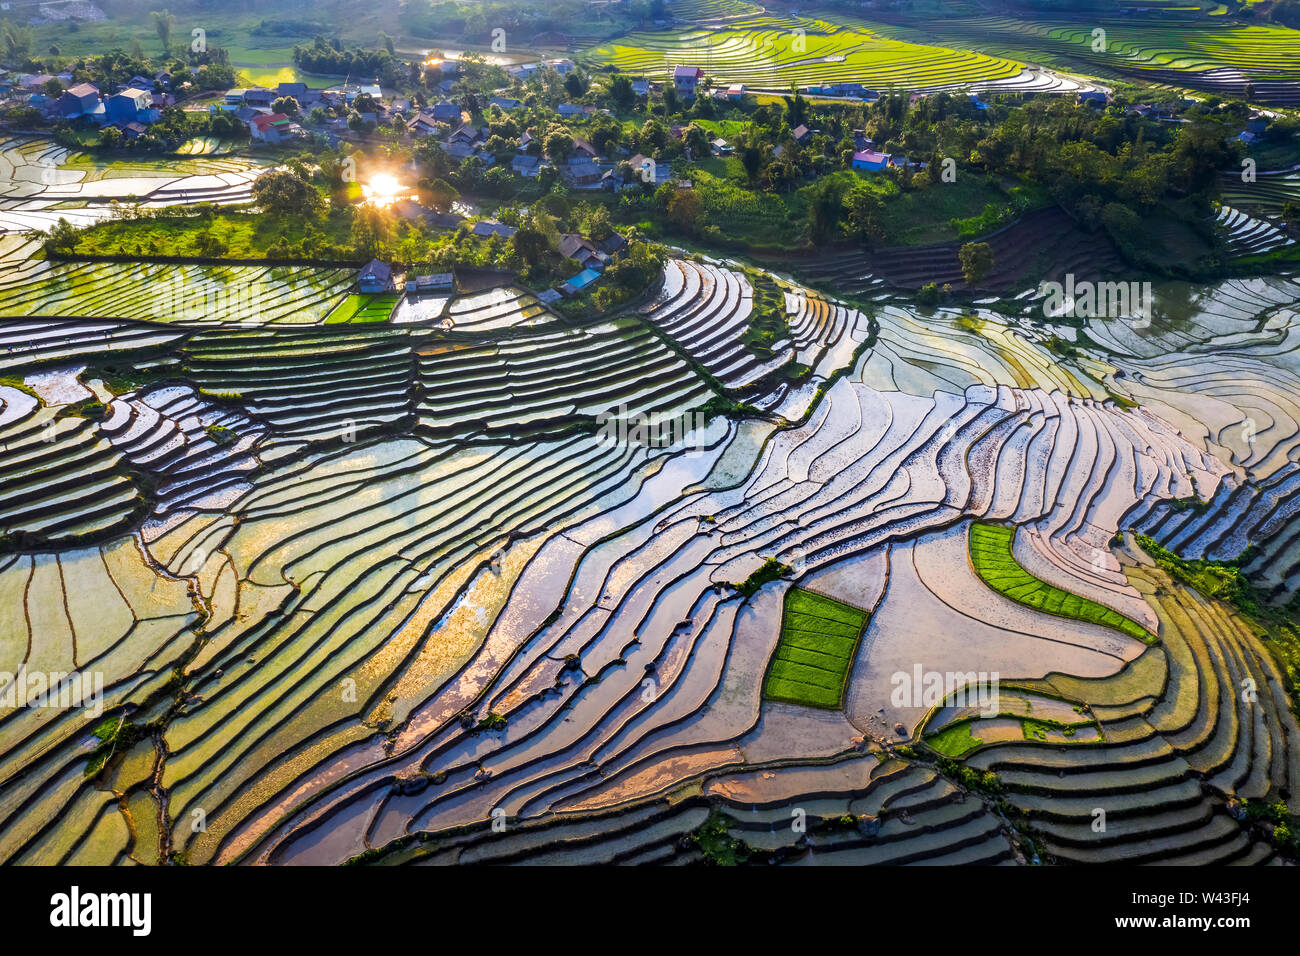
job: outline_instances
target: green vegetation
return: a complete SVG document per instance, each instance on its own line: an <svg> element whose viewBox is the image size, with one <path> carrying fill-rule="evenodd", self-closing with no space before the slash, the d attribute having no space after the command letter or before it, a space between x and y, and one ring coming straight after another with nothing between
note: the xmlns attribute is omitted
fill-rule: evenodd
<svg viewBox="0 0 1300 956"><path fill-rule="evenodd" d="M225 426L213 424L205 427L205 432L214 443L220 446L228 445L234 442L237 437L236 433L231 429Z"/></svg>
<svg viewBox="0 0 1300 956"><path fill-rule="evenodd" d="M1176 580L1211 598L1222 600L1237 610L1257 628L1259 636L1281 670L1293 712L1300 718L1300 596L1283 606L1270 604L1241 569L1253 557L1249 550L1232 562L1214 562L1202 559L1186 560L1166 549L1148 536L1137 536L1137 542L1159 567Z"/></svg>
<svg viewBox="0 0 1300 956"><path fill-rule="evenodd" d="M1140 625L1116 611L1043 582L1029 573L1016 561L1012 549L1016 528L1009 526L973 523L969 535L969 551L973 567L978 575L989 587L1016 602L1046 613L1112 628L1138 640L1153 644L1157 638Z"/></svg>
<svg viewBox="0 0 1300 956"><path fill-rule="evenodd" d="M943 756L958 759L985 742L971 732L973 720L967 720L949 726L938 732L925 738L924 743Z"/></svg>
<svg viewBox="0 0 1300 956"><path fill-rule="evenodd" d="M790 572L791 568L770 557L766 559L760 568L753 573L743 582L731 585L746 598L752 597L763 586L778 579L783 575ZM710 408L706 412L714 410Z"/></svg>
<svg viewBox="0 0 1300 956"><path fill-rule="evenodd" d="M587 50L582 57L591 63L610 63L626 73L658 77L670 74L674 63L699 64L718 85L741 81L757 88L781 90L814 83L855 82L877 89L971 83L1014 76L1022 69L1018 63L999 57L950 50L889 39L861 24L833 23L808 17L759 15L710 26L689 26L667 31L635 32Z"/></svg>
<svg viewBox="0 0 1300 956"><path fill-rule="evenodd" d="M369 294L354 293L347 296L325 319L326 324L383 322L388 320L400 299L400 295L395 293Z"/></svg>
<svg viewBox="0 0 1300 956"><path fill-rule="evenodd" d="M742 841L731 837L727 825L727 817L720 811L714 809L704 823L689 835L689 839L700 851L707 865L722 866L736 866L748 862L753 851L749 846Z"/></svg>
<svg viewBox="0 0 1300 956"><path fill-rule="evenodd" d="M861 636L869 617L867 612L827 597L793 587L786 594L783 611L781 635L766 674L763 692L765 698L816 707L836 709L842 706L845 687Z"/></svg>

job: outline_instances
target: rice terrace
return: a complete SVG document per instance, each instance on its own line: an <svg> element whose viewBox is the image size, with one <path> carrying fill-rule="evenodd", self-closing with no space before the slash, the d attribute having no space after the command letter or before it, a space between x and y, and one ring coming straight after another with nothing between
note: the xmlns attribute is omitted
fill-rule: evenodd
<svg viewBox="0 0 1300 956"><path fill-rule="evenodd" d="M1295 865L1300 848L1300 5L1299 0L826 0L813 5L739 0L383 0L377 3L54 0L0 9L0 854L9 866L852 865ZM76 924L74 893L55 905L52 926Z"/></svg>

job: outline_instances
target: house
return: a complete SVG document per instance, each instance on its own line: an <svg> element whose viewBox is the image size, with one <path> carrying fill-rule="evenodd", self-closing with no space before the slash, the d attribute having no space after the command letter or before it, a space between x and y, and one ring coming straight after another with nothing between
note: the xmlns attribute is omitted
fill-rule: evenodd
<svg viewBox="0 0 1300 956"><path fill-rule="evenodd" d="M421 137L435 134L441 128L435 116L427 112L421 112L414 117L407 123L407 130L412 136Z"/></svg>
<svg viewBox="0 0 1300 956"><path fill-rule="evenodd" d="M716 138L711 143L711 150L714 155L720 157L731 156L734 152L734 148L721 138Z"/></svg>
<svg viewBox="0 0 1300 956"><path fill-rule="evenodd" d="M390 265L375 258L363 268L358 277L359 292L371 294L377 294L395 291L392 269Z"/></svg>
<svg viewBox="0 0 1300 956"><path fill-rule="evenodd" d="M523 153L514 156L511 162L511 170L518 176L528 178L536 178L540 175L541 167L540 158Z"/></svg>
<svg viewBox="0 0 1300 956"><path fill-rule="evenodd" d="M1088 90L1077 93L1077 105L1085 105L1096 108L1103 108L1109 103L1110 99L1109 95L1103 91L1097 90Z"/></svg>
<svg viewBox="0 0 1300 956"><path fill-rule="evenodd" d="M238 107L244 105L244 98L245 90L242 88L232 88L225 93L223 99L223 106L233 109Z"/></svg>
<svg viewBox="0 0 1300 956"><path fill-rule="evenodd" d="M595 111L594 107L578 104L564 103L557 106L557 112L560 117L568 118L581 117Z"/></svg>
<svg viewBox="0 0 1300 956"><path fill-rule="evenodd" d="M161 93L155 93L151 94L151 109L159 112L163 109L174 105L175 101L173 94L165 92Z"/></svg>
<svg viewBox="0 0 1300 956"><path fill-rule="evenodd" d="M66 90L61 94L58 100L59 109L63 116L70 118L93 112L99 104L99 89L90 83L80 83Z"/></svg>
<svg viewBox="0 0 1300 956"><path fill-rule="evenodd" d="M639 97L648 97L650 90L650 82L645 79L636 79L631 82L632 92Z"/></svg>
<svg viewBox="0 0 1300 956"><path fill-rule="evenodd" d="M277 85L276 92L277 97L284 96L291 96L301 104L306 97L309 89L305 83L297 82L282 82Z"/></svg>
<svg viewBox="0 0 1300 956"><path fill-rule="evenodd" d="M154 84L154 79L137 74L123 84L128 87L138 88L152 91Z"/></svg>
<svg viewBox="0 0 1300 956"><path fill-rule="evenodd" d="M537 295L537 300L544 305L550 305L559 300L563 297L561 292L556 289L547 289Z"/></svg>
<svg viewBox="0 0 1300 956"><path fill-rule="evenodd" d="M245 105L256 107L270 107L273 101L277 98L277 94L271 90L266 88L250 88L244 91L243 101Z"/></svg>
<svg viewBox="0 0 1300 956"><path fill-rule="evenodd" d="M875 171L883 171L889 164L891 157L887 154L881 153L871 149L866 149L854 153L852 159L852 168L856 170Z"/></svg>
<svg viewBox="0 0 1300 956"><path fill-rule="evenodd" d="M737 83L729 86L726 92L726 98L730 101L738 102L742 100L745 93L745 84Z"/></svg>
<svg viewBox="0 0 1300 956"><path fill-rule="evenodd" d="M482 131L468 124L462 124L451 133L448 138L448 143L462 143L470 145L478 143L482 137Z"/></svg>
<svg viewBox="0 0 1300 956"><path fill-rule="evenodd" d="M594 242L576 233L568 233L560 236L559 251L563 257L573 259L584 269L603 271L608 262L608 256L597 248Z"/></svg>
<svg viewBox="0 0 1300 956"><path fill-rule="evenodd" d="M523 107L522 101L513 98L497 96L492 98L489 102L491 106L496 106L505 111L509 111L519 109Z"/></svg>
<svg viewBox="0 0 1300 956"><path fill-rule="evenodd" d="M408 295L416 295L440 292L451 292L454 287L454 275L450 273L438 273L418 276L407 276L405 283L405 290Z"/></svg>
<svg viewBox="0 0 1300 956"><path fill-rule="evenodd" d="M693 98L696 93L696 87L704 79L704 71L698 67L678 66L674 69L673 80L675 89L678 94L684 97Z"/></svg>
<svg viewBox="0 0 1300 956"><path fill-rule="evenodd" d="M594 161L599 158L599 154L589 141L579 137L573 137L573 151L571 155L573 159L578 159Z"/></svg>
<svg viewBox="0 0 1300 956"><path fill-rule="evenodd" d="M596 242L597 248L611 259L617 258L626 252L629 247L628 239L614 231L607 238Z"/></svg>
<svg viewBox="0 0 1300 956"><path fill-rule="evenodd" d="M253 140L274 144L281 143L292 137L298 128L289 119L286 115L277 113L260 114L249 123L249 132Z"/></svg>
<svg viewBox="0 0 1300 956"><path fill-rule="evenodd" d="M570 157L562 170L562 174L567 182L574 186L581 187L592 187L600 185L604 171L592 159L580 156Z"/></svg>
<svg viewBox="0 0 1300 956"><path fill-rule="evenodd" d="M506 239L513 237L518 230L514 227L505 224L495 220L482 220L474 224L472 232L476 237L485 238L496 235Z"/></svg>
<svg viewBox="0 0 1300 956"><path fill-rule="evenodd" d="M546 59L544 62L558 73L562 75L566 75L575 69L575 63L571 59L565 58Z"/></svg>
<svg viewBox="0 0 1300 956"><path fill-rule="evenodd" d="M792 130L792 136L796 142L802 145L807 143L811 139L812 131L805 125L801 124Z"/></svg>
<svg viewBox="0 0 1300 956"><path fill-rule="evenodd" d="M465 217L455 213L441 213L434 211L427 214L425 218L427 223L432 226L445 229L456 229Z"/></svg>
<svg viewBox="0 0 1300 956"><path fill-rule="evenodd" d="M446 123L457 123L461 122L462 112L460 105L450 101L444 100L435 104L429 112L434 120Z"/></svg>
<svg viewBox="0 0 1300 956"><path fill-rule="evenodd" d="M152 92L133 87L129 87L108 98L105 104L107 116L110 122L121 123L136 121L153 122L157 117L152 108Z"/></svg>
<svg viewBox="0 0 1300 956"><path fill-rule="evenodd" d="M132 121L124 124L112 124L113 127L119 129L126 140L133 141L137 139L142 135L147 132L147 127L137 121Z"/></svg>
<svg viewBox="0 0 1300 956"><path fill-rule="evenodd" d="M594 283L600 277L600 273L591 269L586 269L566 281L559 287L562 294L566 296L577 295Z"/></svg>
<svg viewBox="0 0 1300 956"><path fill-rule="evenodd" d="M865 135L865 130L859 129L855 129L853 133L855 148L856 151L862 151L874 148L875 144L873 140Z"/></svg>

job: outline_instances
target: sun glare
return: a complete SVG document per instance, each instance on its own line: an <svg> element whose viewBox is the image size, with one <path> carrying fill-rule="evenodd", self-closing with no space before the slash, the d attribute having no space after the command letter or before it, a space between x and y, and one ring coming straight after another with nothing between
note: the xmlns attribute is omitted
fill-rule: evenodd
<svg viewBox="0 0 1300 956"><path fill-rule="evenodd" d="M396 201L404 197L410 191L392 175L386 174L378 174L362 185L362 193L369 204L383 208L389 207Z"/></svg>

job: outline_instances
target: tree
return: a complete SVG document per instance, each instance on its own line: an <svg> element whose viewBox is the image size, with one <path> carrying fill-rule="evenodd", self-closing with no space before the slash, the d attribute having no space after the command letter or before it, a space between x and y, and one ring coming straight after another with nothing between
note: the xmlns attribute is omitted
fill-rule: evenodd
<svg viewBox="0 0 1300 956"><path fill-rule="evenodd" d="M58 97L65 91L62 82L56 78L52 77L42 85L42 92L49 97Z"/></svg>
<svg viewBox="0 0 1300 956"><path fill-rule="evenodd" d="M669 219L687 234L693 234L696 230L702 211L702 204L700 199L693 189L674 189L669 199L667 208Z"/></svg>
<svg viewBox="0 0 1300 956"><path fill-rule="evenodd" d="M515 252L524 263L530 266L534 265L541 260L548 250L548 241L546 235L534 226L530 224L522 227L512 238Z"/></svg>
<svg viewBox="0 0 1300 956"><path fill-rule="evenodd" d="M555 163L564 163L573 151L573 142L572 137L568 130L563 128L556 128L548 134L545 143L545 150L548 157Z"/></svg>
<svg viewBox="0 0 1300 956"><path fill-rule="evenodd" d="M611 100L616 107L623 110L630 109L635 103L635 94L633 90L631 80L625 75L614 75L609 81L609 95Z"/></svg>
<svg viewBox="0 0 1300 956"><path fill-rule="evenodd" d="M451 185L442 178L435 178L428 182L426 193L428 204L439 213L445 213L449 211L454 203L460 196L459 192Z"/></svg>
<svg viewBox="0 0 1300 956"><path fill-rule="evenodd" d="M150 12L165 56L170 51L170 39L171 31L176 22L176 18L172 15L168 9L164 8L163 10Z"/></svg>
<svg viewBox="0 0 1300 956"><path fill-rule="evenodd" d="M320 196L312 185L290 170L274 170L259 177L252 186L253 197L264 210L279 215L290 215L315 212L323 205Z"/></svg>
<svg viewBox="0 0 1300 956"><path fill-rule="evenodd" d="M47 252L70 252L75 247L78 230L65 219L60 218L56 224L52 227L44 241L44 247Z"/></svg>
<svg viewBox="0 0 1300 956"><path fill-rule="evenodd" d="M964 276L968 284L974 285L983 279L991 270L994 264L993 249L986 243L980 243L966 243L959 249L959 258Z"/></svg>
<svg viewBox="0 0 1300 956"><path fill-rule="evenodd" d="M287 116L294 117L298 116L300 109L300 105L294 97L285 95L277 98L271 104L271 109L273 113L281 113Z"/></svg>

